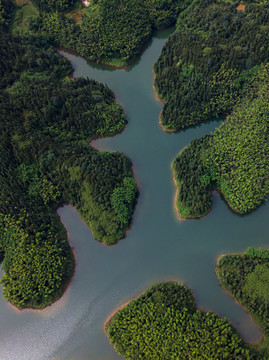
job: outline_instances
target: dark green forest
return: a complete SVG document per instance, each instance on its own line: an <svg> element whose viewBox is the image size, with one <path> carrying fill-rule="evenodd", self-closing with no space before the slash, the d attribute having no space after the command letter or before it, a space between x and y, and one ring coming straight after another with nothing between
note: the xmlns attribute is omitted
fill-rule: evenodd
<svg viewBox="0 0 269 360"><path fill-rule="evenodd" d="M172 165L174 173L179 189L177 200L177 207L180 215L185 218L193 218L203 216L212 208L212 190L216 189L220 191L231 208L238 213L245 214L253 210L265 200L269 191L269 140L268 136L269 116L269 64L260 66L260 70L250 82L244 97L239 104L235 106L233 111L213 134L195 140L177 156Z"/></svg>
<svg viewBox="0 0 269 360"><path fill-rule="evenodd" d="M38 7L41 11L50 12L61 11L65 11L73 7L76 1L77 0L33 0L33 1Z"/></svg>
<svg viewBox="0 0 269 360"><path fill-rule="evenodd" d="M210 210L212 206L212 191L216 183L215 179L216 173L215 169L207 167L205 161L202 161L204 155L209 151L212 140L209 135L200 139L196 139L191 142L192 143L181 151L173 161L172 166L173 173L178 189L176 201L176 204L179 215L183 218L198 218L207 214Z"/></svg>
<svg viewBox="0 0 269 360"><path fill-rule="evenodd" d="M60 46L70 50L74 50L80 55L92 61L110 64L114 66L124 66L130 63L141 51L146 42L150 39L155 29L165 28L175 23L178 15L182 9L184 9L191 0L92 0L89 6L83 6L80 1L68 0L52 0L48 1L40 0L32 0L37 6L39 11L38 15L32 16L27 27L24 31L33 34L41 35L56 46ZM71 9L75 7L75 10L67 12Z"/></svg>
<svg viewBox="0 0 269 360"><path fill-rule="evenodd" d="M116 351L127 360L134 360L141 359L145 360L160 359L188 360L201 359L211 360L220 359L259 359L258 354L245 345L239 334L234 330L228 320L220 318L214 313L197 311L192 293L186 286L173 282L155 284L139 297L117 312L106 324L106 331L110 341L114 346Z"/></svg>
<svg viewBox="0 0 269 360"><path fill-rule="evenodd" d="M126 122L123 110L115 101L113 93L106 86L89 79L70 80L68 76L72 69L70 63L64 58L43 38L27 36L15 37L8 33L8 23L12 9L7 8L0 34L0 181L0 253L4 274L1 280L4 297L19 309L27 307L42 308L50 304L60 297L74 270L74 258L66 237L66 233L55 210L59 204L68 203L75 205L83 219L91 229L95 238L110 246L124 236L133 211L137 189L136 182L133 177L131 161L121 153L100 152L88 145L93 137L111 134L123 130Z"/></svg>
<svg viewBox="0 0 269 360"><path fill-rule="evenodd" d="M167 130L176 130L195 125L223 114L230 113L235 105L239 103L244 95L251 78L258 72L260 64L269 60L269 12L268 3L257 4L253 1L246 6L245 12L236 10L236 2L208 0L195 0L186 10L179 15L177 22L177 30L169 39L163 49L160 57L154 67L156 76L155 88L160 98L165 101L161 117L162 126Z"/></svg>
<svg viewBox="0 0 269 360"><path fill-rule="evenodd" d="M257 249L251 247L247 249L245 254L235 254L222 256L219 261L216 268L216 272L221 286L229 292L239 303L243 305L250 314L259 325L266 339L259 344L258 345L263 359L268 359L269 351L269 343L268 339L269 335L269 250Z"/></svg>
<svg viewBox="0 0 269 360"><path fill-rule="evenodd" d="M161 124L166 131L174 131L198 124L204 121L221 116L226 116L224 123L214 133L201 139L195 140L177 156L172 165L178 188L177 205L180 216L184 218L198 218L208 213L212 206L212 190L219 190L230 207L239 214L245 214L253 210L265 200L269 191L269 152L268 143L269 105L269 80L267 63L269 58L269 8L267 3L262 1L247 1L245 11L237 11L237 2L215 1L211 0L205 1L196 0L178 16L177 30L169 39L163 49L160 57L154 67L156 73L155 88L160 98L165 102L161 116Z"/></svg>

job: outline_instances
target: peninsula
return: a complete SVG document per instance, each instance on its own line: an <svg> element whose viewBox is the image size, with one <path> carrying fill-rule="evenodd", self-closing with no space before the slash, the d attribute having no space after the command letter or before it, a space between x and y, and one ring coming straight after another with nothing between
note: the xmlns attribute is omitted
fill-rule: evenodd
<svg viewBox="0 0 269 360"><path fill-rule="evenodd" d="M115 350L127 360L143 359L147 360L158 359L229 359L233 358L240 359L257 359L255 351L249 348L243 341L238 333L233 329L228 321L208 312L202 312L196 309L194 299L191 292L186 286L173 282L167 282L154 285L138 298L132 301L108 320L105 327L109 340L114 345Z"/></svg>
<svg viewBox="0 0 269 360"><path fill-rule="evenodd" d="M254 247L249 247L245 253L221 256L218 261L216 268L216 272L221 286L229 292L234 298L238 302L245 308L259 325L265 337L258 343L253 345L260 351L260 357L267 360L269 352L269 343L268 339L269 333L269 312L268 308L269 290L269 250L252 248Z"/></svg>
<svg viewBox="0 0 269 360"><path fill-rule="evenodd" d="M198 218L208 213L212 206L212 190L216 189L220 191L231 209L240 214L245 214L257 208L266 198L269 192L269 152L268 143L269 101L268 74L269 42L268 33L269 13L266 5L262 3L248 4L244 7L244 11L234 3L210 0L206 2L198 0L193 2L186 10L179 15L177 22L177 30L164 47L154 69L156 75L155 88L158 95L165 103L161 116L161 125L165 131L176 131L221 116L227 116L223 124L211 135L195 140L178 155L172 165L178 188L177 205L179 215L183 218Z"/></svg>
<svg viewBox="0 0 269 360"><path fill-rule="evenodd" d="M110 246L124 237L132 215L137 194L137 185L133 175L131 161L121 153L100 152L89 145L91 138L117 133L125 127L126 120L123 110L115 101L113 93L108 87L93 80L83 79L70 80L68 76L72 69L70 63L55 50L44 38L29 35L20 37L12 35L8 32L14 9L7 0L2 0L3 7L0 36L1 59L0 74L0 148L0 249L2 268L5 272L1 280L4 297L18 308L44 308L59 298L64 290L74 270L74 258L66 237L66 233L55 210L60 204L67 203L73 204L98 241Z"/></svg>

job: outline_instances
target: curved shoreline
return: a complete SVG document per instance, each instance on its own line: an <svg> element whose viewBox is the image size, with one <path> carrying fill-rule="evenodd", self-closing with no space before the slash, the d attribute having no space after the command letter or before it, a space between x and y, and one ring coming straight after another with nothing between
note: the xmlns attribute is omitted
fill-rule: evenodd
<svg viewBox="0 0 269 360"><path fill-rule="evenodd" d="M125 130L127 123L126 121L124 125L120 130L110 133L104 135L98 134L92 137L89 141L89 145L93 147L96 150L101 152L104 151L110 152L112 153L117 151L115 150L102 150L92 144L92 141L95 141L113 136L121 133ZM133 210L132 216L129 221L124 235L120 238L116 240L113 244L106 244L106 243L102 241L97 241L108 247L116 245L119 241L123 240L128 234L131 229L131 224L134 211ZM137 186L137 189L139 189L139 186L134 175L134 167L132 162L132 173L133 177L136 182ZM90 228L88 224L84 221L84 219L80 216L81 219L84 224L89 228ZM137 196L135 199L136 200Z"/></svg>
<svg viewBox="0 0 269 360"><path fill-rule="evenodd" d="M132 65L131 63L124 65L120 66L114 65L108 63L102 62L96 62L92 60L90 60L86 57L83 56L79 54L76 50L67 48L60 46L56 46L57 51L60 52L65 52L65 53L79 57L83 59L89 63L93 65L96 65L105 66L112 69L117 70L128 70L131 66ZM59 54L63 56L65 55L61 54ZM135 59L134 62L136 59L135 57Z"/></svg>
<svg viewBox="0 0 269 360"><path fill-rule="evenodd" d="M146 289L134 296L130 299L126 301L122 304L116 307L105 320L103 328L106 335L107 335L106 328L108 324L113 318L117 313L117 312L121 310L134 300L135 300L141 296L149 289L155 285L159 283L157 282L158 283L154 283L146 287ZM189 289L189 287L179 280L178 279L174 280L170 280L172 279L168 280L164 280L160 282L162 283L169 282L173 282L178 284L186 286L191 292L193 296L193 293L191 289Z"/></svg>
<svg viewBox="0 0 269 360"><path fill-rule="evenodd" d="M155 87L154 82L155 84L156 75L153 68L152 73L153 71L153 76L154 80L153 85L152 87L154 92L154 96L155 100L156 100L162 103L163 104L165 104L165 100L160 98L160 97ZM169 133L176 133L180 128L173 129L173 130L165 128L161 121L161 115L163 110L162 108L159 114L159 118L158 122L160 127L164 132Z"/></svg>
<svg viewBox="0 0 269 360"><path fill-rule="evenodd" d="M156 75L154 71L154 69L152 69L153 76L153 80L154 78L152 89L153 87L154 96L155 100L161 102L163 104L165 104L165 100L161 99L159 96L155 87L155 83ZM163 110L162 108L159 114L158 122L161 129L167 133L173 133L177 130L173 130L165 129L161 121L161 115Z"/></svg>
<svg viewBox="0 0 269 360"><path fill-rule="evenodd" d="M255 346L257 344L262 341L262 343L264 342L266 338L265 335L264 335L260 325L255 321L253 317L250 313L246 308L245 306L241 304L238 300L236 300L230 291L224 288L220 285L219 279L217 275L217 267L221 258L226 256L229 255L244 255L245 253L246 252L242 252L240 253L223 253L218 256L216 260L215 270L215 274L218 280L220 288L230 296L234 302L240 306L248 315L256 326L258 327L261 334L259 339L255 341L249 342L248 342L242 337L244 341L248 344Z"/></svg>
<svg viewBox="0 0 269 360"><path fill-rule="evenodd" d="M123 61L123 65L116 65L108 62L100 61L96 61L88 59L88 58L81 55L75 50L74 49L70 49L59 46L56 47L57 50L65 52L82 58L92 65L98 65L107 67L114 70L123 70L127 71L128 70L132 67L142 54L148 42L152 39L154 30L153 28L152 32L149 37L148 37L144 40L136 53L130 60L131 61L124 63ZM122 61L121 59L118 59L114 58L117 60ZM163 30L167 29L168 28L164 28Z"/></svg>
<svg viewBox="0 0 269 360"><path fill-rule="evenodd" d="M153 286L158 284L158 282L147 287L145 290L134 296L130 299L126 301L122 304L116 307L105 320L103 327L103 329L108 339L109 338L107 331L107 327L109 323L115 316L118 312L127 306L133 301L139 298ZM231 324L233 329L240 335L245 343L251 346L254 346L261 342L263 343L266 338L261 329L261 328L244 306L234 299L230 292L220 286L220 288L224 291L230 296L231 296L234 301L246 312L253 322L259 329L261 335L259 339L254 341L246 341L239 331L235 327L232 322L228 319ZM197 310L201 312L208 312L214 314L223 319L224 317L215 312L210 309L201 309L197 304L196 298L194 293L192 289L186 284L182 281L177 280L173 280L164 280L160 282L160 283L171 282L181 285L185 286L191 293L193 297L194 303ZM224 256L230 254L220 254L217 259L219 259ZM214 268L216 269L217 264ZM216 276L218 279L217 275Z"/></svg>
<svg viewBox="0 0 269 360"><path fill-rule="evenodd" d="M173 206L176 213L177 217L179 221L185 221L189 219L181 217L179 212L178 209L177 204L177 200L179 189L178 184L177 186L177 182L175 178L174 172L172 168L173 167L171 167L173 174L173 181L176 188L176 191L174 197Z"/></svg>
<svg viewBox="0 0 269 360"><path fill-rule="evenodd" d="M73 247L71 243L69 242L68 237L69 239L69 234L60 219L59 219L66 232L66 240L69 246L72 255L73 263L73 268L71 273L68 277L63 285L63 289L59 295L49 304L43 307L24 307L20 309L13 304L9 301L7 302L10 307L15 311L20 313L24 310L29 310L42 311L50 307L62 298L69 286L73 278L75 272L76 262L77 257ZM116 132L110 133L104 135L98 134L89 139L89 145L98 151L102 151L97 148L91 144L92 141L108 137L113 136L124 131L127 123L125 120L124 126ZM81 221L91 230L90 226L87 224L81 215L78 210L73 204L69 202L62 201L52 208L57 214L57 211L60 207L66 205L70 205L74 207L78 213ZM124 235L120 238L116 240L113 244L107 244L102 241L97 241L106 246L116 245L118 242L126 237L131 228L130 224L132 219L130 219ZM74 70L74 68L70 74L71 77Z"/></svg>
<svg viewBox="0 0 269 360"><path fill-rule="evenodd" d="M12 310L18 313L21 313L26 310L27 311L32 310L36 312L44 312L44 310L49 309L53 306L59 301L60 301L68 289L74 276L76 267L76 261L77 257L74 248L68 240L69 234L66 230L66 240L70 248L72 254L73 260L73 267L72 272L66 281L63 285L63 288L60 295L57 297L49 304L43 307L24 307L20 309L18 308L13 304L9 301L7 301L8 307L9 305L12 309Z"/></svg>
<svg viewBox="0 0 269 360"><path fill-rule="evenodd" d="M177 200L179 189L178 183L176 180L172 166L171 167L173 174L173 181L176 187L176 192L175 194L173 204L174 202L174 208L176 212L177 216L180 221L191 220L197 220L202 218L206 216L211 212L213 208L213 203L210 209L204 214L200 216L195 217L191 217L185 218L181 217L180 213L177 206Z"/></svg>
<svg viewBox="0 0 269 360"><path fill-rule="evenodd" d="M92 144L92 141L96 141L102 139L114 136L121 133L125 130L127 122L125 122L124 126L120 129L114 132L105 134L106 135L97 134L91 137L89 141L89 145L98 151L107 151L105 150L101 150L97 148L97 147ZM114 151L108 151L111 152L116 152Z"/></svg>

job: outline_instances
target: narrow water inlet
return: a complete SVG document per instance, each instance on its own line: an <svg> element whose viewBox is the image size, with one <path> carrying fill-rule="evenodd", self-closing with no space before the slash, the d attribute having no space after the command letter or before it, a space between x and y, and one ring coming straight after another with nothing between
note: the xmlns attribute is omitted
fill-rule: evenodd
<svg viewBox="0 0 269 360"><path fill-rule="evenodd" d="M65 206L57 210L68 233L68 237L76 253L77 262L74 276L67 291L59 301L43 311L25 310L17 313L0 297L1 320L0 329L0 360L49 360L53 359L70 360L112 360L121 359L109 343L103 330L104 321L118 306L138 295L153 283L170 279L184 282L193 292L199 309L217 312L221 316L226 316L239 331L246 341L256 341L261 335L260 330L243 309L225 292L219 286L215 273L216 258L223 253L243 252L248 246L268 246L269 225L268 220L268 205L261 206L257 211L245 217L241 217L231 212L215 193L213 211L201 220L178 221L173 206L175 191L171 169L171 163L177 153L193 139L209 133L219 126L220 121L215 121L175 134L167 134L159 128L158 120L162 105L154 98L152 69L170 32L164 31L156 34L150 45L130 70L114 70L101 66L92 66L83 59L63 51L59 52L70 60L74 69L74 77L82 76L91 78L107 84L116 94L118 102L124 107L127 115L128 123L124 132L115 136L95 141L95 145L102 150L121 151L132 159L135 170L135 175L141 189L134 215L131 229L126 238L113 247L106 247L94 240L90 231L82 221L72 206Z"/></svg>

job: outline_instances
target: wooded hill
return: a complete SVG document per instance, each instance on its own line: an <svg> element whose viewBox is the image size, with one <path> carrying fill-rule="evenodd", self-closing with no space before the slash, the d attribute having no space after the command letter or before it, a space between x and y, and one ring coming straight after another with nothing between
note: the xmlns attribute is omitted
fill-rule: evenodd
<svg viewBox="0 0 269 360"><path fill-rule="evenodd" d="M88 145L91 138L121 131L124 127L126 122L123 110L115 101L113 93L105 86L92 80L84 79L70 80L66 75L72 70L69 62L58 54L45 40L37 37L13 37L7 33L7 26L4 25L0 34L0 181L0 253L4 272L1 281L4 297L18 308L43 308L60 297L74 269L74 258L67 240L65 231L55 210L59 203L70 203L75 205L81 216L91 229L95 238L109 246L124 236L133 211L137 189L136 182L133 177L131 161L121 153L100 152Z"/></svg>
<svg viewBox="0 0 269 360"><path fill-rule="evenodd" d="M257 72L261 63L269 61L269 9L267 4L254 4L254 2L247 4L245 11L237 11L235 3L211 0L194 0L190 6L178 16L177 30L169 39L163 49L160 57L154 67L156 76L155 87L160 98L166 101L161 116L162 126L168 130L176 130L197 124L220 115L230 113L235 105L240 102L246 91L249 81Z"/></svg>
<svg viewBox="0 0 269 360"><path fill-rule="evenodd" d="M204 215L211 209L212 203L211 191L215 189L220 190L228 204L233 210L241 214L245 214L255 209L265 200L269 192L269 140L268 136L269 116L269 64L260 66L257 74L250 82L241 103L235 106L232 114L228 116L224 122L213 134L195 140L177 156L172 165L175 177L179 187L177 202L178 211L181 216L187 218L194 218Z"/></svg>
<svg viewBox="0 0 269 360"><path fill-rule="evenodd" d="M34 3L38 5L40 15L32 17L28 27L25 31L43 36L57 46L76 51L80 55L94 62L108 63L115 66L121 66L129 64L141 51L146 41L150 39L155 28L156 29L165 28L175 23L179 12L186 7L191 0L91 0L89 6L84 7L80 1L66 0L52 0L48 1L38 0L34 0ZM74 8L70 13L65 9Z"/></svg>
<svg viewBox="0 0 269 360"><path fill-rule="evenodd" d="M212 208L212 189L220 190L228 204L234 211L243 214L250 212L263 202L269 192L269 168L268 127L269 121L268 88L269 30L269 6L262 1L256 2L248 1L244 11L237 9L238 3L212 0L205 1L195 0L186 10L179 15L177 23L177 30L169 39L163 49L160 57L154 68L156 74L155 87L159 95L165 102L161 116L162 125L165 130L174 131L194 125L221 115L229 115L214 134L194 141L176 157L172 166L179 190L177 201L178 213L184 218L196 218L204 215Z"/></svg>
<svg viewBox="0 0 269 360"><path fill-rule="evenodd" d="M259 359L258 355L247 347L237 332L232 328L230 323L225 319L220 318L213 313L197 311L191 291L183 285L173 282L167 282L154 285L138 298L132 301L112 317L106 325L106 331L110 341L114 346L116 351L127 360L134 360L141 359L145 360L160 359L178 360L182 359L186 360L203 359L209 360L222 359Z"/></svg>
<svg viewBox="0 0 269 360"><path fill-rule="evenodd" d="M247 249L246 254L235 254L222 256L217 264L216 271L221 286L225 289L229 291L236 301L243 305L250 314L259 325L265 337L266 340L257 345L261 352L261 358L268 359L269 353L269 343L268 339L269 335L269 250L257 249L251 247Z"/></svg>

